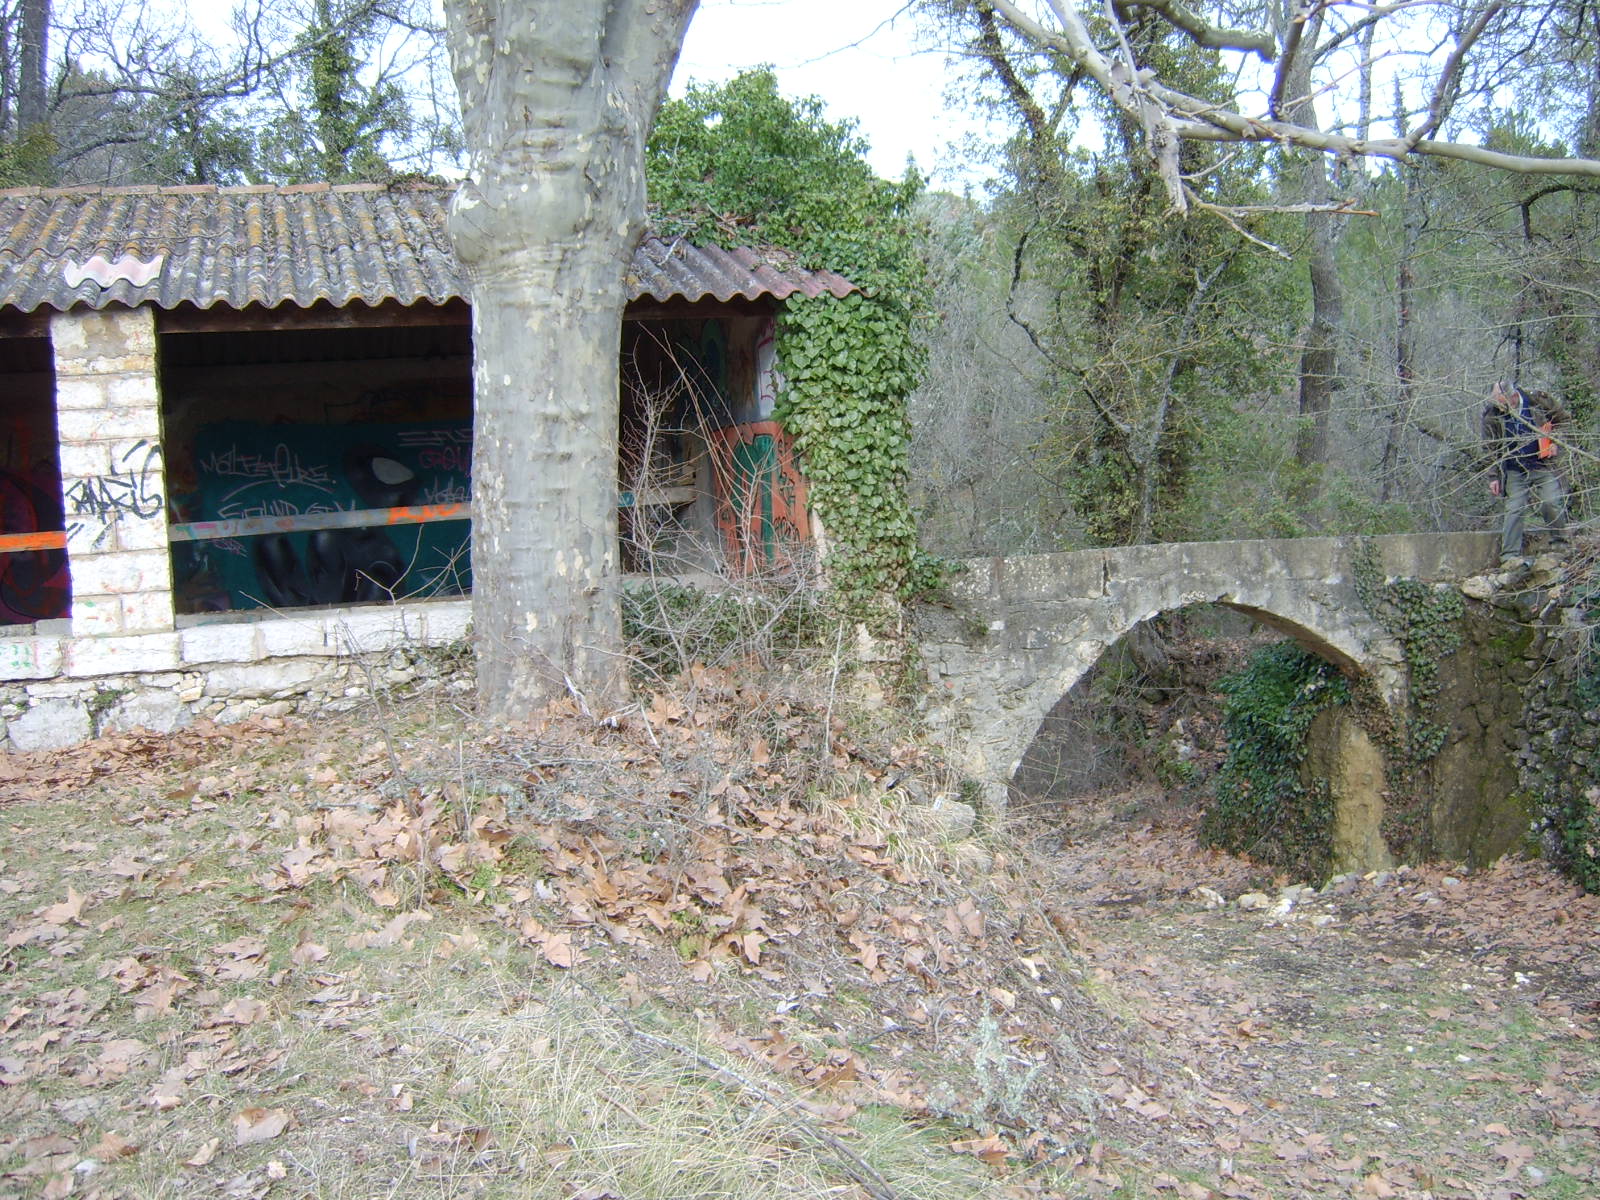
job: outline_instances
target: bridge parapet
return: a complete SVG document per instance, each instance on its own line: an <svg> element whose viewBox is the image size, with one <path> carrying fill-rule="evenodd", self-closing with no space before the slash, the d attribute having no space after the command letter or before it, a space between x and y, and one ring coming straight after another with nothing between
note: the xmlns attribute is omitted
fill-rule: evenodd
<svg viewBox="0 0 1600 1200"><path fill-rule="evenodd" d="M1456 583L1495 564L1499 541L1492 533L1464 533L1155 544L1033 556L971 560L952 583L952 608L923 608L917 617L923 655L940 700L931 716L965 752L965 768L999 797L1050 708L1084 676L1105 650L1141 622L1165 612L1207 602L1235 608L1293 637L1353 676L1370 676L1391 704L1403 700L1406 682L1401 648L1366 609L1356 591L1356 571L1363 545L1370 545L1385 576Z"/></svg>

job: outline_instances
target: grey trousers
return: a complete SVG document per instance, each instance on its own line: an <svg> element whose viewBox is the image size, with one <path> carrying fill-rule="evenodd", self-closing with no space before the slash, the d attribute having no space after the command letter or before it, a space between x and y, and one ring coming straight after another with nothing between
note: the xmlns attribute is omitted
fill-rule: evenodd
<svg viewBox="0 0 1600 1200"><path fill-rule="evenodd" d="M1556 542L1565 541L1567 532L1564 497L1560 476L1553 470L1543 466L1526 471L1510 469L1505 471L1505 508L1501 550L1502 556L1521 556L1523 549L1526 516L1530 503L1535 504L1546 528Z"/></svg>

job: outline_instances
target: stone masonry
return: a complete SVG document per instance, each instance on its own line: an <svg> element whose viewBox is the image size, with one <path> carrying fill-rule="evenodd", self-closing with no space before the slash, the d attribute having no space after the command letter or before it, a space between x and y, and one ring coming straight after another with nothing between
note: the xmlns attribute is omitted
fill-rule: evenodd
<svg viewBox="0 0 1600 1200"><path fill-rule="evenodd" d="M931 715L969 775L983 785L992 800L1002 804L1007 783L1047 714L1111 645L1145 619L1194 604L1217 604L1240 611L1296 639L1352 676L1370 678L1391 706L1404 700L1406 683L1401 646L1367 612L1354 589L1356 553L1369 540L1387 576L1455 583L1494 564L1498 546L1491 534L1467 533L1356 538L1318 538L1151 545L1003 559L974 560L953 580L951 606L920 609L917 630L936 699Z"/></svg>
<svg viewBox="0 0 1600 1200"><path fill-rule="evenodd" d="M50 321L56 371L59 444L72 590L73 673L172 669L179 665L168 544L154 317L149 307L58 313ZM106 634L141 636L96 640Z"/></svg>

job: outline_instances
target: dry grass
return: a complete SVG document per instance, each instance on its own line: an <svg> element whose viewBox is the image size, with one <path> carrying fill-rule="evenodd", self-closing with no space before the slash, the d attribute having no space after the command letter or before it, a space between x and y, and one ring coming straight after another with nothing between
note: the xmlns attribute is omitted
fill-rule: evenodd
<svg viewBox="0 0 1600 1200"><path fill-rule="evenodd" d="M658 1000L635 981L664 970L659 953L634 963L597 945L576 966L561 970L503 921L508 889L540 884L544 861L532 835L513 837L506 857L453 874L425 856L391 859L380 869L325 870L291 889L283 879L312 826L327 819L374 821L397 795L416 813L438 796L445 830L468 830L480 808L503 812L508 778L516 778L525 823L578 803L573 787L546 789L530 761L562 757L590 798L576 823L596 838L595 804L615 815L630 760L603 743L561 745L572 724L495 748L461 714L423 704L390 713L396 723L380 738L361 719L109 741L56 765L18 760L29 778L56 794L14 795L0 810L0 924L11 938L0 977L1 1056L8 1085L0 1094L0 1195L172 1196L198 1195L636 1197L871 1196L964 1197L991 1194L1004 1178L945 1145L960 1135L898 1108L850 1104L728 1049L725 1014ZM668 827L675 804L642 804L637 828ZM386 773L393 748L406 773Z"/></svg>
<svg viewBox="0 0 1600 1200"><path fill-rule="evenodd" d="M1505 1191L1574 1200L1599 1179L1600 1075L1593 1050L1594 906L1530 867L1463 883L1462 903L1436 903L1442 871L1315 901L1331 923L1281 921L1192 899L1200 883L1232 897L1262 879L1258 867L1198 850L1180 809L1121 798L1023 830L980 820L976 838L948 837L925 809L956 782L893 705L839 676L825 654L805 673L700 670L605 720L564 705L517 729L484 729L469 715L423 699L337 720L109 739L67 755L9 758L0 794L0 1196L398 1196L641 1200L704 1197L988 1198L1474 1197ZM1481 1006L1485 945L1505 986ZM1426 1140L1449 1134L1451 1162L1434 1171ZM1371 1036L1404 1018L1407 1041Z"/></svg>

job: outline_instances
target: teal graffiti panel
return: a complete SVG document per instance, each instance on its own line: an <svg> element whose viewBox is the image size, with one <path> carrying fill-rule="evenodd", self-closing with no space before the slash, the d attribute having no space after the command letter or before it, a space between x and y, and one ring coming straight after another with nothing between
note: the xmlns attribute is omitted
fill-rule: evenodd
<svg viewBox="0 0 1600 1200"><path fill-rule="evenodd" d="M471 423L467 422L330 426L270 425L232 421L201 428L195 439L193 488L173 498L181 521L186 522L470 502ZM175 580L183 612L330 605L459 594L470 590L469 521L464 519L426 524L260 535L174 545Z"/></svg>

